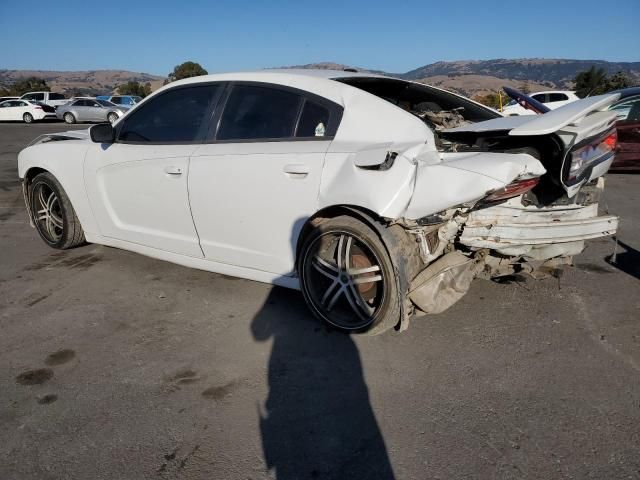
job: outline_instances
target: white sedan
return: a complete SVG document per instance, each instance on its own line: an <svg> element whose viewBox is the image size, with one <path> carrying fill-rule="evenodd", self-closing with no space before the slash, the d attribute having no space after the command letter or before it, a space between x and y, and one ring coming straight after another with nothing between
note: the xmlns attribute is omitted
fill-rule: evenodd
<svg viewBox="0 0 640 480"><path fill-rule="evenodd" d="M55 109L47 105L38 104L31 101L16 99L14 100L8 100L0 103L0 121L22 121L26 123L31 123L36 120L49 119L55 119L56 117Z"/></svg>
<svg viewBox="0 0 640 480"><path fill-rule="evenodd" d="M390 328L405 329L413 312L439 313L463 297L474 277L496 277L524 271L538 277L561 267L584 249L586 240L615 233L618 217L598 214L598 198L615 149L615 113L605 111L618 95L591 97L538 117L504 117L469 99L429 86L381 76L335 71L271 71L203 76L170 83L142 101L114 125L100 123L87 130L41 136L19 154L19 174L31 219L42 239L53 248L66 249L90 242L116 247L191 267L302 290L306 302L317 317L345 331L378 333Z"/></svg>
<svg viewBox="0 0 640 480"><path fill-rule="evenodd" d="M580 99L574 91L543 91L530 94L531 98L543 104L551 110L559 108ZM502 111L503 115L507 116L524 115L535 115L535 112L522 106L515 100L511 100L504 108Z"/></svg>

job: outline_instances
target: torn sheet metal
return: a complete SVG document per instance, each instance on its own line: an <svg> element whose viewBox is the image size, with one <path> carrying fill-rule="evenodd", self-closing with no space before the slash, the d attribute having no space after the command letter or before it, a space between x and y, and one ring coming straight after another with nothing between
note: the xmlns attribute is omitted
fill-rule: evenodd
<svg viewBox="0 0 640 480"><path fill-rule="evenodd" d="M477 262L457 251L452 251L431 264L417 275L410 285L409 298L418 309L425 313L432 314L443 312L463 297L469 289L471 283L477 272Z"/></svg>

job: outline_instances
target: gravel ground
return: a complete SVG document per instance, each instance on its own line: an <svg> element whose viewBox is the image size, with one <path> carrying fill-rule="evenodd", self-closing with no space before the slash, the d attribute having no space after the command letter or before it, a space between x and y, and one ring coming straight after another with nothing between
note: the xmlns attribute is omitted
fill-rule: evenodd
<svg viewBox="0 0 640 480"><path fill-rule="evenodd" d="M0 128L0 479L348 479L471 479L640 478L640 175L609 175L604 207L622 217L616 263L610 260L614 239L594 240L561 279L537 281L522 279L501 283L476 280L468 295L444 314L414 320L408 331L369 338L342 335L320 326L309 314L298 292L181 267L95 244L64 252L48 249L27 222L17 177L17 152L39 133L69 129L65 125L50 123L35 125L3 124Z"/></svg>

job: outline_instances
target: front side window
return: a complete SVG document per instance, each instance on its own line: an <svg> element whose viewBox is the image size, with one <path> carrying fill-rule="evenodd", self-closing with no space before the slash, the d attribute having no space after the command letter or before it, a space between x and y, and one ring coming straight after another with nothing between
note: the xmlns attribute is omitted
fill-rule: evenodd
<svg viewBox="0 0 640 480"><path fill-rule="evenodd" d="M122 104L122 98L120 97L112 97L110 101L115 104L118 105Z"/></svg>
<svg viewBox="0 0 640 480"><path fill-rule="evenodd" d="M50 93L49 95L49 99L52 100L61 100L65 99L65 96L61 94L57 93Z"/></svg>
<svg viewBox="0 0 640 480"><path fill-rule="evenodd" d="M172 89L154 98L132 114L126 118L118 134L118 140L124 142L184 143L194 142L201 139L203 128L207 122L212 102L216 97L221 85L203 85L197 86Z"/></svg>
<svg viewBox="0 0 640 480"><path fill-rule="evenodd" d="M72 104L74 105L72 106L87 106L87 101L85 100L78 100Z"/></svg>
<svg viewBox="0 0 640 480"><path fill-rule="evenodd" d="M302 98L295 93L273 88L249 85L235 85L230 94L223 111L216 140L235 140L276 139L293 137L296 122Z"/></svg>

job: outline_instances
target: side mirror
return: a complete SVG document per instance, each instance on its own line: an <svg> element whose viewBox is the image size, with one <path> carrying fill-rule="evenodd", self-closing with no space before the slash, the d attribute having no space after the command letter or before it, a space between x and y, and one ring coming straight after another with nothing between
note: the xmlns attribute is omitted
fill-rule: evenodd
<svg viewBox="0 0 640 480"><path fill-rule="evenodd" d="M115 131L113 127L110 123L101 123L91 126L89 130L90 136L92 141L96 143L113 143L115 140Z"/></svg>

